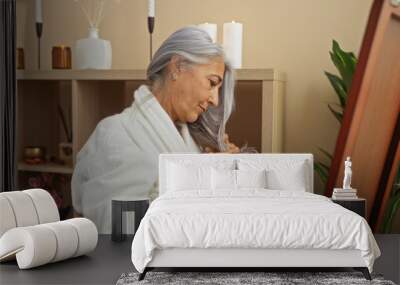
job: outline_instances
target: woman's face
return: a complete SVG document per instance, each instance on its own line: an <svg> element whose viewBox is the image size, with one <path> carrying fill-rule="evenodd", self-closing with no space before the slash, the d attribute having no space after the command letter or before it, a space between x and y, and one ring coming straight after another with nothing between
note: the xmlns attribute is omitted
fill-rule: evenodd
<svg viewBox="0 0 400 285"><path fill-rule="evenodd" d="M177 72L175 80L171 82L174 91L171 100L173 112L176 118L176 120L185 123L191 123L197 120L200 115L204 112L206 112L210 105L216 107L219 103L219 90L222 84L225 68L223 58L219 57L210 60L210 62L206 64L197 65L183 69Z"/></svg>

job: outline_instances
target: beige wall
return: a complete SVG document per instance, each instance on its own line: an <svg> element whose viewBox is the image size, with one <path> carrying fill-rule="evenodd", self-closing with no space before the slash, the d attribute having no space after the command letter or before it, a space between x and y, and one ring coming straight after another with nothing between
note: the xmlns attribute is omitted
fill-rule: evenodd
<svg viewBox="0 0 400 285"><path fill-rule="evenodd" d="M204 22L218 23L219 42L222 40L222 23L233 20L244 23L243 68L275 68L286 72L288 80L285 104L284 152L312 152L319 158L318 145L333 153L339 126L327 108L327 102L335 102L336 98L323 72L324 70L335 71L328 54L332 39L336 39L344 48L358 54L366 24L372 0L236 0L156 0L156 23L153 42L155 50L167 36L178 28L186 25ZM111 41L113 50L113 69L144 69L148 63L147 0L120 0L118 4L111 0L100 28L100 37ZM43 0L44 32L42 42L42 65L46 70L51 68L51 46L63 44L73 46L76 40L87 36L87 22L74 0ZM27 69L34 69L36 65L36 44L34 28L34 0L17 0L18 31L17 44L25 48L26 64ZM317 183L316 190L321 191Z"/></svg>

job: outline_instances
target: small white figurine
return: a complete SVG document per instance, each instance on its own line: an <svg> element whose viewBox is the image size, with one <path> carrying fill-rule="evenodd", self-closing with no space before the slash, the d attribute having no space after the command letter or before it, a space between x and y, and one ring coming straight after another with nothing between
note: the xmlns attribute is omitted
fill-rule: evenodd
<svg viewBox="0 0 400 285"><path fill-rule="evenodd" d="M343 189L352 189L351 186L352 170L351 168L352 164L350 156L349 158L348 156L345 162L344 161L345 166L344 175L343 185Z"/></svg>

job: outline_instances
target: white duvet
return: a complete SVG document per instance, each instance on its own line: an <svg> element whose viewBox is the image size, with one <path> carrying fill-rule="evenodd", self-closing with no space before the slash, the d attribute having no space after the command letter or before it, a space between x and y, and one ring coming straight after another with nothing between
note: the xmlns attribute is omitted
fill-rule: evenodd
<svg viewBox="0 0 400 285"><path fill-rule="evenodd" d="M154 200L142 221L134 238L132 246L132 261L136 269L141 273L152 258L155 249L176 248L257 248L346 249L358 249L371 273L374 261L381 254L367 222L360 216L332 202L324 196L298 191L286 191L254 189L239 190L241 191L220 191L216 192L184 191L167 193Z"/></svg>

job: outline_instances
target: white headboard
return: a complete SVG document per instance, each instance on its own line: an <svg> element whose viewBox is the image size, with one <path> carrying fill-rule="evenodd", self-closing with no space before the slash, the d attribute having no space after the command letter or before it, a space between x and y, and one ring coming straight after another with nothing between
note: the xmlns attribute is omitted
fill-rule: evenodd
<svg viewBox="0 0 400 285"><path fill-rule="evenodd" d="M297 161L304 161L307 169L306 173L308 184L307 192L313 193L313 155L305 153L303 154L225 154L221 153L213 154L178 154L160 154L159 159L159 193L160 195L166 192L166 186L168 162L178 162L186 161L191 164L200 164L204 165L206 163L210 165L216 164L220 161L230 161L234 164L236 160L257 160L280 161L284 160Z"/></svg>

